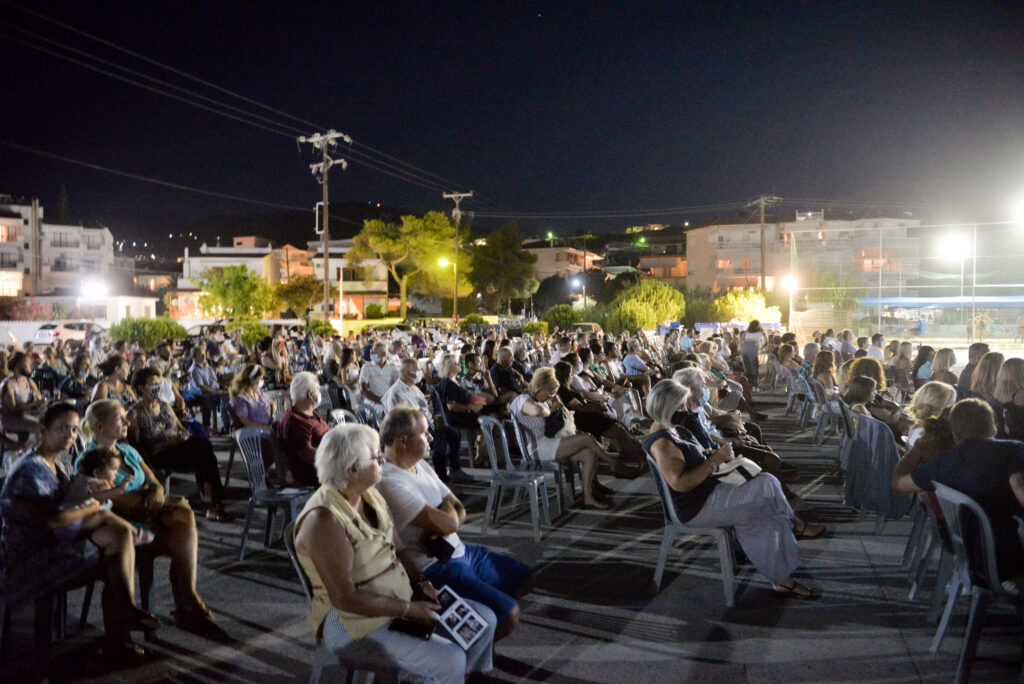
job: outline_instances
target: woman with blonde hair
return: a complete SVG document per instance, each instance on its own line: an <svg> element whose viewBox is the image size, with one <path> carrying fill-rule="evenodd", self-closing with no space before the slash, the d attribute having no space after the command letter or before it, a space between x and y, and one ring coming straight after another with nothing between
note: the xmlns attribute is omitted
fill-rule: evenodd
<svg viewBox="0 0 1024 684"><path fill-rule="evenodd" d="M264 390L264 380L265 372L260 365L250 363L245 366L242 371L236 374L229 389L229 406L232 413L232 418L243 427L270 427L273 422L275 405L267 396Z"/></svg>
<svg viewBox="0 0 1024 684"><path fill-rule="evenodd" d="M952 384L936 381L929 381L916 391L913 397L910 409L910 413L916 421L914 426L909 432L907 438L907 445L910 449L924 434L926 421L937 418L944 410L952 406L956 401L956 391Z"/></svg>
<svg viewBox="0 0 1024 684"><path fill-rule="evenodd" d="M989 351L983 355L972 375L970 390L970 396L982 399L989 403L994 413L997 427L997 438L1005 438L1005 428L1003 416L1004 406L994 395L996 385L999 372L1004 364L1005 358L1002 353Z"/></svg>
<svg viewBox="0 0 1024 684"><path fill-rule="evenodd" d="M821 383L828 394L835 391L837 387L837 383L835 373L836 369L835 367L834 354L832 351L824 350L817 354L812 371L812 378Z"/></svg>
<svg viewBox="0 0 1024 684"><path fill-rule="evenodd" d="M956 358L953 349L949 348L942 348L936 352L932 364L930 380L944 383L955 386L958 381L957 376L951 372L951 368L956 364Z"/></svg>
<svg viewBox="0 0 1024 684"><path fill-rule="evenodd" d="M891 364L895 369L904 371L909 374L913 367L913 344L907 340L899 343L898 351Z"/></svg>
<svg viewBox="0 0 1024 684"><path fill-rule="evenodd" d="M1012 358L1004 362L998 372L993 397L1004 405L1003 417L1006 435L1010 439L1024 441L1024 359Z"/></svg>
<svg viewBox="0 0 1024 684"><path fill-rule="evenodd" d="M885 367L890 367L894 365L896 360L899 356L899 351L903 344L898 340L892 340L886 346L883 352L883 363Z"/></svg>
<svg viewBox="0 0 1024 684"><path fill-rule="evenodd" d="M608 496L613 492L599 483L597 479L597 461L601 460L614 466L615 462L592 436L584 433L562 436L548 437L547 421L551 415L564 410L557 396L559 384L553 368L545 367L538 370L530 381L527 392L516 397L509 405L509 412L522 429L530 433L536 444L538 458L543 461L559 461L572 460L582 463L583 508L607 509L611 506L598 498Z"/></svg>

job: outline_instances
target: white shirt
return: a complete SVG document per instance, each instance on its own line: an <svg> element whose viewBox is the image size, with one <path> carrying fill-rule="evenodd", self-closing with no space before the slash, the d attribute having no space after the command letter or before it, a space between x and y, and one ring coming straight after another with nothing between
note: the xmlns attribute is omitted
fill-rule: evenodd
<svg viewBox="0 0 1024 684"><path fill-rule="evenodd" d="M395 525L404 544L411 552L418 567L422 570L435 563L436 559L427 555L422 542L424 529L410 525L412 521L426 506L439 507L451 491L440 479L432 468L424 459L415 465L415 472L409 472L390 463L384 464L381 482L377 486L378 490L384 497L391 511ZM454 547L453 558L462 557L465 553L465 547L456 532L445 536L445 540Z"/></svg>
<svg viewBox="0 0 1024 684"><path fill-rule="evenodd" d="M399 370L397 367L386 364L382 367L375 363L367 363L362 366L359 377L360 385L367 385L373 394L382 397L394 383L398 376Z"/></svg>
<svg viewBox="0 0 1024 684"><path fill-rule="evenodd" d="M878 347L872 344L867 351L868 355L878 360L879 362L884 364L884 356L883 349Z"/></svg>
<svg viewBox="0 0 1024 684"><path fill-rule="evenodd" d="M572 353L571 350L567 352L563 352L557 348L550 356L550 365L553 366L562 359L562 358L570 353Z"/></svg>
<svg viewBox="0 0 1024 684"><path fill-rule="evenodd" d="M382 397L382 404L385 410L389 412L399 405L419 409L428 419L431 413L429 405L422 391L415 385L410 386L401 380L397 380Z"/></svg>

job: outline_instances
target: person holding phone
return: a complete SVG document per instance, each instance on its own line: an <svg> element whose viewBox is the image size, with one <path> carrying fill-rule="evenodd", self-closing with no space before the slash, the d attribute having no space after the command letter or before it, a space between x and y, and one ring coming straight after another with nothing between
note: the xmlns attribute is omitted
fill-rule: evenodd
<svg viewBox="0 0 1024 684"><path fill-rule="evenodd" d="M377 432L365 425L342 424L329 431L321 441L314 460L321 485L308 501L295 523L295 544L298 560L313 586L313 599L309 619L319 645L323 643L342 660L355 657L364 662L379 661L380 667L397 668L432 683L462 683L467 673L492 670L493 626L466 651L444 635L445 626L437 623L439 604L436 590L421 572L398 535L387 504L375 487L381 480L380 439ZM410 621L437 629L425 639L407 633ZM485 606L473 604L474 610L494 621L493 614Z"/></svg>

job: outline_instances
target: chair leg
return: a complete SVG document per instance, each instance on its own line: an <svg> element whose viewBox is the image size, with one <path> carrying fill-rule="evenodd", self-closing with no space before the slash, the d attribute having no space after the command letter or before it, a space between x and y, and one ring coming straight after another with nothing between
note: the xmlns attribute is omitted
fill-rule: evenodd
<svg viewBox="0 0 1024 684"><path fill-rule="evenodd" d="M926 529L927 517L921 505L915 505L913 515L913 522L911 531L909 535L900 567L902 569L907 569L911 568L913 559L917 558L922 548L922 542L926 534Z"/></svg>
<svg viewBox="0 0 1024 684"><path fill-rule="evenodd" d="M229 486L234 458L235 458L237 446L234 440L232 440L229 450L229 457L223 485L225 489Z"/></svg>
<svg viewBox="0 0 1024 684"><path fill-rule="evenodd" d="M659 556L654 575L654 582L656 589L660 590L660 586L663 576L669 552L673 544L676 534L672 529L666 527L664 531L659 553Z"/></svg>
<svg viewBox="0 0 1024 684"><path fill-rule="evenodd" d="M923 548L922 552L916 554L910 568L913 580L910 591L908 595L908 600L914 600L923 583L929 562L936 545L936 540L929 530L927 541L922 544ZM940 554L940 567L941 569L942 557ZM939 585L936 583L936 589L939 590Z"/></svg>
<svg viewBox="0 0 1024 684"><path fill-rule="evenodd" d="M728 531L717 538L717 541L726 606L730 609L734 607L735 574L733 553L730 539L731 535Z"/></svg>
<svg viewBox="0 0 1024 684"><path fill-rule="evenodd" d="M957 684L966 684L969 680L979 641L981 632L986 615L994 597L992 593L984 588L974 587L972 591L972 598L971 607L967 630L962 648L955 680Z"/></svg>
<svg viewBox="0 0 1024 684"><path fill-rule="evenodd" d="M500 490L500 485L494 480L492 480L489 487L482 524L482 533L488 534L492 525L495 512L496 493Z"/></svg>
<svg viewBox="0 0 1024 684"><path fill-rule="evenodd" d="M543 478L538 481L537 486L539 490L545 525L550 528L552 525L549 500L546 481Z"/></svg>
<svg viewBox="0 0 1024 684"><path fill-rule="evenodd" d="M270 546L272 534L272 529L276 510L276 506L271 505L267 507L267 515L264 536L264 547L266 548Z"/></svg>
<svg viewBox="0 0 1024 684"><path fill-rule="evenodd" d="M930 647L930 652L934 654L938 651L943 640L962 588L959 576L958 574L954 576L950 586L946 604L943 614ZM955 574L959 569L954 569Z"/></svg>
<svg viewBox="0 0 1024 684"><path fill-rule="evenodd" d="M540 516L538 496L537 483L530 483L528 486L528 492L530 504L531 518L535 541L539 543L541 540L541 536L539 520Z"/></svg>
<svg viewBox="0 0 1024 684"><path fill-rule="evenodd" d="M85 628L88 623L88 619L90 608L95 586L95 582L91 582L86 585L83 599L78 628L80 632Z"/></svg>
<svg viewBox="0 0 1024 684"><path fill-rule="evenodd" d="M885 517L881 513L877 513L876 517L874 533L877 536L881 534L883 530L886 523Z"/></svg>
<svg viewBox="0 0 1024 684"><path fill-rule="evenodd" d="M943 597L945 596L947 585L949 585L955 562L953 555L941 549L936 574L935 585L931 599L927 619L929 624L934 624L938 622L943 609Z"/></svg>
<svg viewBox="0 0 1024 684"><path fill-rule="evenodd" d="M556 499L557 515L561 516L565 510L565 506L563 504L563 491L562 476L560 471L555 471L554 473L555 495Z"/></svg>
<svg viewBox="0 0 1024 684"><path fill-rule="evenodd" d="M249 530L254 512L256 502L254 498L250 498L248 504L241 537L238 560L240 561L244 560L245 549Z"/></svg>

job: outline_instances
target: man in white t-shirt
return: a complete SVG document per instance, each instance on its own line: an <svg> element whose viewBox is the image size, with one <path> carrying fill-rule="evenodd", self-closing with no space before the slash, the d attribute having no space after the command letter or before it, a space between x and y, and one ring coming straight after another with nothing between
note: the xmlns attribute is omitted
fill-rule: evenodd
<svg viewBox="0 0 1024 684"><path fill-rule="evenodd" d="M362 397L377 404L381 404L383 396L394 383L398 376L398 367L387 364L387 349L383 342L378 341L372 346L370 362L363 365L360 371L359 381Z"/></svg>
<svg viewBox="0 0 1024 684"><path fill-rule="evenodd" d="M511 633L518 625L520 613L517 600L531 591L534 583L532 571L522 563L479 546L463 544L457 533L467 516L464 506L424 460L430 449L430 437L426 418L416 409L398 408L389 413L380 430L388 462L384 467L382 481L376 486L388 503L400 538L419 568L435 587L449 586L459 595L487 606L497 617L495 641ZM443 563L437 556L443 552L437 547L450 548L450 557Z"/></svg>
<svg viewBox="0 0 1024 684"><path fill-rule="evenodd" d="M871 338L871 345L868 349L868 355L884 364L884 353L885 339L883 333L874 333Z"/></svg>

